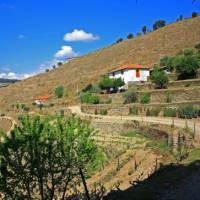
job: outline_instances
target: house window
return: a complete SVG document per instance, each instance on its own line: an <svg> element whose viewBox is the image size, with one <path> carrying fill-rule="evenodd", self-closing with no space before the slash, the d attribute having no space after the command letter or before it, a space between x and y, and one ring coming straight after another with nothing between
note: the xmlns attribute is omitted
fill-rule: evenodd
<svg viewBox="0 0 200 200"><path fill-rule="evenodd" d="M115 73L114 72L112 73L113 77L115 77Z"/></svg>
<svg viewBox="0 0 200 200"><path fill-rule="evenodd" d="M136 77L139 78L140 76L140 70L138 69L136 69Z"/></svg>
<svg viewBox="0 0 200 200"><path fill-rule="evenodd" d="M121 69L121 75L125 74L124 73L123 69L122 71Z"/></svg>

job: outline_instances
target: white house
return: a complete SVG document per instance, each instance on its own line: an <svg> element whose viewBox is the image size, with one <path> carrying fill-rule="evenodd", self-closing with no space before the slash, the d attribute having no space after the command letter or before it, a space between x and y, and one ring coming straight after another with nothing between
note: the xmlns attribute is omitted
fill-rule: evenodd
<svg viewBox="0 0 200 200"><path fill-rule="evenodd" d="M148 67L141 66L138 64L128 64L130 65L125 65L118 67L114 69L108 73L109 78L122 78L124 80L125 84L128 84L128 82L140 82L147 81L148 77L149 75L150 77L150 68Z"/></svg>

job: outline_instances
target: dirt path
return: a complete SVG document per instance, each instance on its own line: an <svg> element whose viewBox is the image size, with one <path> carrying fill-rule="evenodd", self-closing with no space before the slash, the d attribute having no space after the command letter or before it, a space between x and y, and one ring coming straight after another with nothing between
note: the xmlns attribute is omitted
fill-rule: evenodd
<svg viewBox="0 0 200 200"><path fill-rule="evenodd" d="M111 121L114 122L122 123L126 121L130 121L133 120L143 122L153 123L167 125L172 125L173 122L175 126L175 127L182 128L183 128L187 125L191 130L194 130L194 123L195 125L195 133L196 131L195 137L196 141L200 141L200 121L195 119L188 119L188 120L176 118L172 119L173 118L163 117L159 117L133 116L109 116L97 115L87 114L82 112L80 106L73 106L68 108L72 111L72 113L76 114L83 117L91 117L95 119L107 122Z"/></svg>

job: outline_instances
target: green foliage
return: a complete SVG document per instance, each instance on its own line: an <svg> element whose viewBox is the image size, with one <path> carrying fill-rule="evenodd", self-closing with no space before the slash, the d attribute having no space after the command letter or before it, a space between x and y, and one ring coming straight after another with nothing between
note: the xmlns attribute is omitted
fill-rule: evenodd
<svg viewBox="0 0 200 200"><path fill-rule="evenodd" d="M167 66L168 61L169 57L167 56L165 56L161 58L160 61L160 66Z"/></svg>
<svg viewBox="0 0 200 200"><path fill-rule="evenodd" d="M166 103L171 103L172 101L172 97L170 93L168 92L167 91L166 98Z"/></svg>
<svg viewBox="0 0 200 200"><path fill-rule="evenodd" d="M125 92L123 96L124 96L125 99L124 104L126 104L135 103L138 99L138 93L134 90L130 90L126 92Z"/></svg>
<svg viewBox="0 0 200 200"><path fill-rule="evenodd" d="M180 15L179 18L180 21L184 20L183 19L183 15Z"/></svg>
<svg viewBox="0 0 200 200"><path fill-rule="evenodd" d="M161 111L161 109L159 108L150 108L152 109L148 108L146 112L146 116L153 116L157 117Z"/></svg>
<svg viewBox="0 0 200 200"><path fill-rule="evenodd" d="M123 38L118 38L120 39L117 39L116 43L119 43L123 41Z"/></svg>
<svg viewBox="0 0 200 200"><path fill-rule="evenodd" d="M112 98L110 96L107 100L101 101L100 100L100 104L111 104L112 102Z"/></svg>
<svg viewBox="0 0 200 200"><path fill-rule="evenodd" d="M166 24L167 23L163 20L160 20L156 21L153 25L153 30L156 30L165 26Z"/></svg>
<svg viewBox="0 0 200 200"><path fill-rule="evenodd" d="M57 98L62 98L64 94L64 87L62 86L58 86L55 90L55 94Z"/></svg>
<svg viewBox="0 0 200 200"><path fill-rule="evenodd" d="M112 78L112 79L107 76L104 76L102 80L99 82L99 86L102 90L106 90L108 91L112 88L116 89L115 90L120 87L124 85L125 84L123 80L120 78Z"/></svg>
<svg viewBox="0 0 200 200"><path fill-rule="evenodd" d="M108 113L107 109L100 109L100 115L107 115Z"/></svg>
<svg viewBox="0 0 200 200"><path fill-rule="evenodd" d="M175 108L164 108L163 116L166 117L176 117L177 115L177 109Z"/></svg>
<svg viewBox="0 0 200 200"><path fill-rule="evenodd" d="M174 62L174 66L178 75L178 79L181 79L196 78L197 74L197 71L200 66L199 62L195 54L189 54L192 52L186 51L184 54L176 56Z"/></svg>
<svg viewBox="0 0 200 200"><path fill-rule="evenodd" d="M99 102L99 97L94 95L89 92L85 92L84 94L83 91L80 95L80 97L81 103L94 104L98 104Z"/></svg>
<svg viewBox="0 0 200 200"><path fill-rule="evenodd" d="M133 34L131 33L129 33L127 37L127 39L132 39L133 38Z"/></svg>
<svg viewBox="0 0 200 200"><path fill-rule="evenodd" d="M142 29L143 34L146 34L147 32L147 26L143 26Z"/></svg>
<svg viewBox="0 0 200 200"><path fill-rule="evenodd" d="M151 94L149 93L147 93L143 95L140 100L140 103L144 104L148 104L149 103L151 98Z"/></svg>
<svg viewBox="0 0 200 200"><path fill-rule="evenodd" d="M199 114L199 110L195 108L191 105L186 105L188 106L183 106L178 109L178 117L181 118L186 118L188 119L197 118Z"/></svg>
<svg viewBox="0 0 200 200"><path fill-rule="evenodd" d="M86 172L91 163L95 160L95 156L97 152L97 148L92 138L93 131L80 120L74 117L70 117L68 120L57 118L52 121L47 118L42 119L38 117L32 119L29 117L24 117L21 122L21 126L16 127L8 137L5 133L0 144L0 193L5 195L5 199L60 199L61 196L66 196L66 191L65 187L72 183L79 173L79 168Z"/></svg>
<svg viewBox="0 0 200 200"><path fill-rule="evenodd" d="M96 93L100 93L101 91L101 89L97 86L99 85L95 85L89 84L81 91L84 92Z"/></svg>
<svg viewBox="0 0 200 200"><path fill-rule="evenodd" d="M138 115L139 111L137 107L130 107L129 110L129 114L132 115Z"/></svg>
<svg viewBox="0 0 200 200"><path fill-rule="evenodd" d="M163 71L159 69L159 66L155 65L152 73L151 78L152 82L155 83L156 87L156 88L161 89L166 88L167 86L167 84L169 80L168 75Z"/></svg>
<svg viewBox="0 0 200 200"><path fill-rule="evenodd" d="M195 47L199 52L200 50L200 43L197 43L195 46Z"/></svg>
<svg viewBox="0 0 200 200"><path fill-rule="evenodd" d="M194 11L193 13L192 11L192 18L194 18L198 16L198 13Z"/></svg>

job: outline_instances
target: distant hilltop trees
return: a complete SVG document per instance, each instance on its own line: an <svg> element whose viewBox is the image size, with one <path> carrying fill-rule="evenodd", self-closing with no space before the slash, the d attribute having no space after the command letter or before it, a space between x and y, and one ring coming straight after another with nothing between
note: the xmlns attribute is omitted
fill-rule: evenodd
<svg viewBox="0 0 200 200"><path fill-rule="evenodd" d="M149 29L148 28L146 25L144 25L141 30L141 32L137 32L139 33L135 34L135 37L133 33L129 33L127 36L127 39L132 39L136 37L141 36L142 34L144 35L152 31ZM162 19L156 21L155 22L152 26L152 30L155 31L165 26L166 26L166 21ZM194 11L193 10L191 17L194 18L199 16L198 12ZM184 19L183 15L180 15L177 19L176 21L182 21ZM124 39L122 38L120 38L116 40L116 43L119 43L124 41Z"/></svg>

